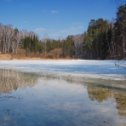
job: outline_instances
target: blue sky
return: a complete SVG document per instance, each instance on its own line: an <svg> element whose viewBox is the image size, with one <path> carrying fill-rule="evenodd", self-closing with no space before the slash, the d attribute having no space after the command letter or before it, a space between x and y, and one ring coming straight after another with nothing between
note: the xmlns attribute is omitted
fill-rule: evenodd
<svg viewBox="0 0 126 126"><path fill-rule="evenodd" d="M10 24L20 29L20 30L25 29L29 31L33 31L35 32L42 38L46 36L57 39L66 37L68 35L73 35L82 33L87 30L88 24L91 19L104 18L110 21L116 17L117 5L115 1L116 0L0 0L0 22L3 24Z"/></svg>

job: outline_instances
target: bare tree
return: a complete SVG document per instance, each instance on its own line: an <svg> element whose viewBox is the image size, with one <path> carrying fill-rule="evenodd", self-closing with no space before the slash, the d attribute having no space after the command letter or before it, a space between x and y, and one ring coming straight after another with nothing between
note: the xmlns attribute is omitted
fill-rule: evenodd
<svg viewBox="0 0 126 126"><path fill-rule="evenodd" d="M14 53L18 52L17 51L18 46L21 40L22 34L21 36L22 33L17 30L19 29L13 29L12 26L8 25L9 26L0 24L0 52L3 53L12 53L10 52Z"/></svg>

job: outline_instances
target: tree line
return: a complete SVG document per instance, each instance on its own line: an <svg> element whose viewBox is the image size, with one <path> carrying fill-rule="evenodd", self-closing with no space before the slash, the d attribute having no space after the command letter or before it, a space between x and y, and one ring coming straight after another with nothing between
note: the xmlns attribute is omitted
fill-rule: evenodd
<svg viewBox="0 0 126 126"><path fill-rule="evenodd" d="M26 56L28 56L32 54L37 55L41 57L58 58L62 58L66 57L73 58L96 59L121 59L126 58L126 4L119 6L115 20L110 22L102 18L96 19L92 19L89 23L87 31L80 35L68 36L66 39L62 40L58 40L46 39L40 40L38 36L33 32L21 31L16 28L14 28L11 26L4 25L0 24L0 52L3 53L7 53L18 54L18 50L21 49L25 51Z"/></svg>
<svg viewBox="0 0 126 126"><path fill-rule="evenodd" d="M117 16L114 22L108 22L108 21L101 18L96 20L94 20L94 19L90 21L87 32L85 32L83 46L84 53L84 57L88 58L99 59L113 58L118 59L118 58L123 59L121 58L126 58L126 3L125 5L121 5L118 9Z"/></svg>

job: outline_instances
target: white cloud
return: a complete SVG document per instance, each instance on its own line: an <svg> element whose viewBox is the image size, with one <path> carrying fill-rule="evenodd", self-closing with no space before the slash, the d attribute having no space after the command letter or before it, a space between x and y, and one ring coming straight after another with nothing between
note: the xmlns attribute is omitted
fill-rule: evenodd
<svg viewBox="0 0 126 126"><path fill-rule="evenodd" d="M72 26L58 31L55 31L49 34L50 37L53 38L57 39L61 38L65 38L66 37L69 35L74 35L78 34L83 33L84 29L83 25L74 25L76 26Z"/></svg>
<svg viewBox="0 0 126 126"><path fill-rule="evenodd" d="M42 33L46 32L46 29L41 27L37 28L34 30L36 33Z"/></svg>
<svg viewBox="0 0 126 126"><path fill-rule="evenodd" d="M57 10L51 10L51 14L58 14L60 12Z"/></svg>
<svg viewBox="0 0 126 126"><path fill-rule="evenodd" d="M59 14L59 11L57 10L42 10L41 12L45 14L50 14L54 15Z"/></svg>
<svg viewBox="0 0 126 126"><path fill-rule="evenodd" d="M71 26L66 28L57 30L53 29L49 29L40 27L35 29L34 32L35 32L41 37L39 38L44 38L46 34L47 35L48 35L49 38L58 39L63 39L67 37L69 35L74 35L78 34L83 33L84 29L84 26L81 24L75 24Z"/></svg>
<svg viewBox="0 0 126 126"><path fill-rule="evenodd" d="M24 20L23 22L24 24L28 24L30 22L28 20Z"/></svg>

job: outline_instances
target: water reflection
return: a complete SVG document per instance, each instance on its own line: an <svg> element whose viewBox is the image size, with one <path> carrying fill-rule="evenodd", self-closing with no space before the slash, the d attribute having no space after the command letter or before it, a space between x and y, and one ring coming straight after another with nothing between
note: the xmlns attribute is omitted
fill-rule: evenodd
<svg viewBox="0 0 126 126"><path fill-rule="evenodd" d="M6 93L11 92L18 89L18 88L22 88L27 86L31 86L35 85L38 78L38 76L34 74L30 74L29 72L29 74L25 73L12 70L7 70L4 69L0 70L0 93Z"/></svg>
<svg viewBox="0 0 126 126"><path fill-rule="evenodd" d="M111 126L126 126L126 92L124 91L112 88L99 86L95 83L93 84L83 83L76 80L74 81L75 77L71 82L72 76L70 79L57 77L57 78L50 76L46 76L38 75L34 73L26 73L10 70L0 70L0 126L48 126L52 125L57 126ZM114 84L114 82L111 83Z"/></svg>
<svg viewBox="0 0 126 126"><path fill-rule="evenodd" d="M116 107L118 111L119 115L126 116L126 93L122 92L118 93L120 92L115 92L114 95L114 97L116 101Z"/></svg>
<svg viewBox="0 0 126 126"><path fill-rule="evenodd" d="M100 87L94 86L88 86L87 88L89 96L90 99L93 100L97 100L98 102L102 102L110 98L111 96L111 91L108 89Z"/></svg>
<svg viewBox="0 0 126 126"><path fill-rule="evenodd" d="M11 115L10 109L9 111L8 108L5 112L5 113L0 119L0 125L2 126L6 126L10 125L11 126L16 126L17 125L15 121Z"/></svg>
<svg viewBox="0 0 126 126"><path fill-rule="evenodd" d="M110 99L114 99L116 103L116 107L118 111L118 114L122 116L126 116L126 92L124 91L116 90L103 87L95 86L88 85L87 88L88 94L90 99L94 101L95 100L98 102L102 102L107 100Z"/></svg>

